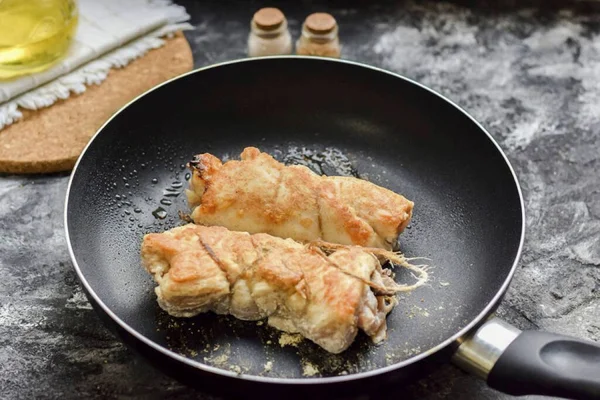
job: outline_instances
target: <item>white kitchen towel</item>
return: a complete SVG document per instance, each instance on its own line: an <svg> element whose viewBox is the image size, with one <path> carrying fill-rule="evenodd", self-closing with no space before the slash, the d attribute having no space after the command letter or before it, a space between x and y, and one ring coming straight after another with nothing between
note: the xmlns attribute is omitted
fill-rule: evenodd
<svg viewBox="0 0 600 400"><path fill-rule="evenodd" d="M183 7L166 0L78 0L79 20L77 31L72 44L64 58L48 70L9 81L0 81L0 129L22 118L19 108L34 110L49 106L60 99L66 99L73 93L79 94L85 91L86 85L99 84L106 79L110 68L122 68L151 49L160 47L166 42L160 37L169 36L177 31L193 28L186 22L190 17Z"/></svg>

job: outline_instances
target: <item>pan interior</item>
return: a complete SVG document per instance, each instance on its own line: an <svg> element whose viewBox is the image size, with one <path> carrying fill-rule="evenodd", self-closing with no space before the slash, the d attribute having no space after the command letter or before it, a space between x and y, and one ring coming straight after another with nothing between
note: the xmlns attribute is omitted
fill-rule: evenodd
<svg viewBox="0 0 600 400"><path fill-rule="evenodd" d="M499 151L477 124L447 101L412 82L372 69L345 63L312 59L283 58L247 61L206 69L169 83L145 95L114 117L93 140L75 171L68 198L67 224L75 259L90 288L113 313L138 332L159 345L205 364L252 375L288 378L352 374L394 364L421 353L443 342L474 319L499 291L517 257L522 225L521 203L513 175ZM139 248L143 233L160 231L179 225L178 211L188 211L182 192L186 185L185 163L196 153L209 152L221 157L236 158L245 146L255 146L282 159L300 154L295 160L319 160L325 174L354 173L406 196L416 203L411 226L400 236L401 250L409 257L428 257L432 275L429 286L400 297L400 303L388 318L388 338L381 346L374 346L361 333L350 349L339 355L331 355L308 341L298 343L261 323L238 321L232 317L207 314L184 320L170 317L156 306L152 280L139 264ZM398 279L410 279L409 275L399 270ZM317 156L324 154L335 155L324 161Z"/></svg>

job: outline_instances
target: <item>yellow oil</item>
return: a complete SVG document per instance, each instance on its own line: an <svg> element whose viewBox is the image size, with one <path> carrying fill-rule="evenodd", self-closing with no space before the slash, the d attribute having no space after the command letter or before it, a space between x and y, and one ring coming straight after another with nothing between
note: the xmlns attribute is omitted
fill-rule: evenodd
<svg viewBox="0 0 600 400"><path fill-rule="evenodd" d="M0 80L9 79L43 70L49 67L66 54L75 32L77 24L77 9L75 0L0 0Z"/></svg>

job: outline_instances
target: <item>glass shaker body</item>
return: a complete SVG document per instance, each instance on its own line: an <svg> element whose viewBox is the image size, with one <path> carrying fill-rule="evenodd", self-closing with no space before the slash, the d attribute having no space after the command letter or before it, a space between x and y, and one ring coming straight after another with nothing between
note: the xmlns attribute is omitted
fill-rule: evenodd
<svg viewBox="0 0 600 400"><path fill-rule="evenodd" d="M278 9L272 8L263 8L256 13L251 23L251 30L248 39L248 55L251 57L256 57L274 55L284 55L292 53L292 39L285 16Z"/></svg>
<svg viewBox="0 0 600 400"><path fill-rule="evenodd" d="M302 33L296 44L296 53L300 55L318 56L339 58L341 54L341 48L338 33L338 26L335 20L331 15L324 13L315 13L307 17L302 28Z"/></svg>

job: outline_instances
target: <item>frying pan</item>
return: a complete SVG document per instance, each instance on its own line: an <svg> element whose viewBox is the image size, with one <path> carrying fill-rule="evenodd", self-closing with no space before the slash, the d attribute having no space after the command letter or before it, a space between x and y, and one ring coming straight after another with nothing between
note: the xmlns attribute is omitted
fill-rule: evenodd
<svg viewBox="0 0 600 400"><path fill-rule="evenodd" d="M156 87L125 106L98 131L81 156L71 176L65 209L65 226L72 260L90 302L109 327L126 343L167 374L209 392L230 395L248 394L329 397L375 393L376 387L388 391L444 362L451 361L486 380L491 387L515 395L532 393L585 399L600 397L600 348L590 342L542 332L523 332L491 316L512 278L524 240L524 205L516 176L504 154L484 128L455 104L418 83L383 70L350 62L298 57L273 57L230 62L200 69ZM404 296L388 318L389 334L383 345L374 346L361 334L352 346L340 355L331 355L307 340L296 344L267 326L208 313L189 319L171 318L157 307L151 279L141 266L139 256L142 235L148 232L159 232L181 224L177 211L189 212L182 193L189 177L184 165L197 153L209 152L223 158L236 158L245 146L255 146L283 161L303 161L323 174L354 174L402 194L416 203L411 225L400 237L400 248L407 257L428 257L432 276L429 285ZM411 279L399 269L397 279Z"/></svg>

